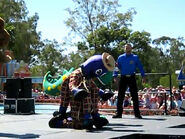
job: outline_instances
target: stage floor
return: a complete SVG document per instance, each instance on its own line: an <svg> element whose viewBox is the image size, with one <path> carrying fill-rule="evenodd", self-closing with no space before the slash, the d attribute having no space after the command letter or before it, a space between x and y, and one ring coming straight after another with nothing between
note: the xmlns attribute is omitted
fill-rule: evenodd
<svg viewBox="0 0 185 139"><path fill-rule="evenodd" d="M125 115L120 119L112 119L112 115L104 115L109 119L109 124L100 130L93 129L92 131L83 130L65 129L53 129L48 127L48 122L52 116L52 114L40 114L24 115L20 115L0 114L0 138L38 138L49 139L53 138L55 139L60 138L73 139L71 138L78 139L92 139L90 138L96 139L119 138L124 138L133 139L135 138L140 139L144 139L147 135L147 139L156 135L155 139L158 135L162 136L167 134L170 139L172 138L174 139L185 138L185 117L175 116L143 116L143 119L135 119L133 115Z"/></svg>

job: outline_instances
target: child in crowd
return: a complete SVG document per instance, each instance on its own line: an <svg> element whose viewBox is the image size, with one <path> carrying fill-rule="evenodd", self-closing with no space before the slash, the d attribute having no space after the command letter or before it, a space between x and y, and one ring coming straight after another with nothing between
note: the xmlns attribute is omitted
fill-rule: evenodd
<svg viewBox="0 0 185 139"><path fill-rule="evenodd" d="M157 109L156 97L155 99L154 97L150 99L150 103L151 105L150 109Z"/></svg>
<svg viewBox="0 0 185 139"><path fill-rule="evenodd" d="M162 95L160 93L156 98L156 102L158 110L159 109L163 109L164 107L164 99Z"/></svg>
<svg viewBox="0 0 185 139"><path fill-rule="evenodd" d="M144 103L143 107L146 108L150 108L151 107L150 98L150 94L149 93L145 93L143 96Z"/></svg>
<svg viewBox="0 0 185 139"><path fill-rule="evenodd" d="M174 96L175 100L174 101L178 109L179 109L182 104L182 100L180 94L180 92L176 92L175 94L174 92Z"/></svg>

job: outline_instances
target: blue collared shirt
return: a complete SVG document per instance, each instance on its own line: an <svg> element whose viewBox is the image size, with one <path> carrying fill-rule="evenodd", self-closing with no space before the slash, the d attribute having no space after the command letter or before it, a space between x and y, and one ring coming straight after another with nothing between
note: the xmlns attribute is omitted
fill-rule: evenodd
<svg viewBox="0 0 185 139"><path fill-rule="evenodd" d="M127 55L125 52L124 54L123 54L119 56L117 61L119 70L120 70L122 76L123 75L130 75L135 74L136 70L136 68L140 68L139 69L141 73L141 76L144 77L145 75L145 73L142 65L140 61L138 56L134 54Z"/></svg>

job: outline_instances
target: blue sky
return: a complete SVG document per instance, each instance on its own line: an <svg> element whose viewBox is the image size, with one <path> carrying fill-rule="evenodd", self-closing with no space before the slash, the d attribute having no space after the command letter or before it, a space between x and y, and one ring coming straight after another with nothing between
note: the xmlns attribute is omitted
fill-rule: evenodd
<svg viewBox="0 0 185 139"><path fill-rule="evenodd" d="M154 39L163 36L167 36L176 38L181 37L185 37L185 11L184 13L185 5L185 0L121 0L119 1L122 6L120 9L121 12L124 12L130 8L135 8L137 14L134 16L131 29L135 31L146 31L150 33L153 40ZM64 37L68 35L69 29L65 26L64 22L68 17L68 13L64 10L69 7L73 7L73 3L72 0L25 0L30 16L35 14L33 13L38 13L39 17L38 25L37 30L42 32L42 39L47 39L51 40L55 39L59 42L63 42Z"/></svg>

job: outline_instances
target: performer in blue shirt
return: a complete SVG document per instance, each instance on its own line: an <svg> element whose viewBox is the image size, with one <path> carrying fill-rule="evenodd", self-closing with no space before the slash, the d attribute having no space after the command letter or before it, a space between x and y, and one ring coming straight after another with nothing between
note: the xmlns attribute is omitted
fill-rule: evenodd
<svg viewBox="0 0 185 139"><path fill-rule="evenodd" d="M117 61L117 65L119 70L121 74L121 78L120 78L118 94L117 109L117 113L112 117L115 118L122 118L123 106L123 101L125 96L125 92L128 87L129 87L129 91L130 91L133 102L135 117L139 119L142 119L142 116L140 115L138 97L138 91L135 76L136 69L139 68L139 69L141 73L143 84L145 81L145 73L142 65L140 61L138 56L132 53L132 48L131 44L126 44L124 50L125 48L125 53L119 56ZM113 76L119 75L115 73Z"/></svg>

